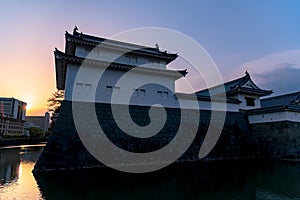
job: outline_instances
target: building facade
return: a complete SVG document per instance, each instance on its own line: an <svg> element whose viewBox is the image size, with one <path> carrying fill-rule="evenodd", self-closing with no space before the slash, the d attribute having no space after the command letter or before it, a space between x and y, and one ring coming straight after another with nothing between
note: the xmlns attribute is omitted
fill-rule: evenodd
<svg viewBox="0 0 300 200"><path fill-rule="evenodd" d="M11 136L16 135L20 136L25 134L24 133L24 126L26 111L26 103L14 98L0 98L0 136L11 135Z"/></svg>
<svg viewBox="0 0 300 200"><path fill-rule="evenodd" d="M249 122L251 125L251 130L253 134L256 138L259 145L260 151L264 156L268 157L292 160L299 160L300 156L300 91L292 93L276 96L260 100L262 107L257 109L250 110L248 113Z"/></svg>
<svg viewBox="0 0 300 200"><path fill-rule="evenodd" d="M55 57L57 80L57 88L65 91L65 100L92 101L107 103L112 102L112 98L115 103L126 104L129 100L131 104L142 105L151 105L158 102L162 102L171 106L175 101L174 93L175 91L175 80L186 75L186 70L177 71L167 70L166 65L176 59L177 54L163 52L158 49L111 40L106 39L80 33L74 30L73 34L66 33L66 51L62 52L56 49L55 52ZM119 79L126 73L126 77L121 83ZM133 98L127 99L129 93ZM145 85L141 85L146 82L150 84ZM101 76L101 80L97 79Z"/></svg>
<svg viewBox="0 0 300 200"><path fill-rule="evenodd" d="M44 131L45 132L47 132L49 127L50 120L50 116L48 112L46 112L44 116L26 116L26 121L24 125L24 126L26 129L30 129L32 127L38 128Z"/></svg>
<svg viewBox="0 0 300 200"><path fill-rule="evenodd" d="M281 121L300 122L300 92L293 92L295 93L290 93L263 99L261 101L261 108L250 111L248 115L249 115L249 121L251 124L264 123L277 122Z"/></svg>
<svg viewBox="0 0 300 200"><path fill-rule="evenodd" d="M169 53L166 51L161 51L156 47L147 47L93 36L77 32L75 28L72 34L66 32L65 37L66 43L65 52L55 49L56 81L58 90L65 90L65 100L108 103L142 105L151 105L160 104L167 107L178 107L178 99L182 102L181 108L210 110L212 103L219 105L215 109L223 107L228 111L237 112L241 109L249 109L260 108L260 97L268 95L272 93L272 91L260 89L251 79L248 73L243 77L218 86L191 94L179 93L175 92L175 81L180 78L184 77L188 73L186 69L175 71L167 69L167 65L177 58L177 54ZM218 93L220 87L224 87L226 91L226 97L222 94Z"/></svg>
<svg viewBox="0 0 300 200"><path fill-rule="evenodd" d="M65 90L65 99L62 103L61 109L54 128L46 146L35 167L35 171L100 167L104 165L92 155L79 136L79 132L84 133L84 138L90 139L88 147L96 147L100 143L95 139L99 134L95 130L95 124L100 126L105 135L104 141L108 138L113 144L123 150L136 153L143 153L152 152L167 147L176 137L179 129L188 136L192 135L193 139L185 137L179 142L175 144L176 148L167 152L174 152L180 149L185 149L184 153L174 159L179 162L199 161L204 157L208 160L245 159L261 157L271 158L275 155L287 156L291 154L300 156L300 138L278 137L274 137L274 141L269 142L269 135L276 131L286 135L291 130L299 130L300 124L284 125L285 130L281 130L282 125L280 120L271 126L260 120L261 115L266 115L269 108L264 108L266 100L260 98L270 95L273 91L261 89L253 82L248 72L242 77L214 87L199 91L193 94L179 93L175 92L175 81L187 75L187 70L183 69L178 71L168 70L167 65L177 58L177 54L159 50L158 47L147 47L93 36L77 32L76 27L72 34L65 32L65 52L55 49L56 87L60 90ZM138 128L149 125L152 119L153 121L162 119L157 115L150 119L149 106L162 105L167 113L166 120L156 135L139 137L145 133ZM113 151L107 150L101 154L117 160L120 156L126 159L126 155L115 155ZM209 147L205 141L210 140L210 136L217 136L218 140L215 146ZM111 104L117 104L119 124L116 123ZM298 98L282 110L290 113L296 102L299 106ZM119 125L125 127L138 127L130 131L130 137ZM166 160L156 160L154 156L148 162L161 163L166 163ZM281 145L282 149L280 153L274 152L278 145L269 145L273 143ZM201 157L200 153L203 147L209 154ZM74 110L74 105L79 105L83 110ZM191 145L187 147L181 145L188 142L192 141ZM133 118L134 124L124 119ZM82 126L75 126L76 117L78 122ZM126 165L126 163L118 163L114 165ZM137 166L142 163L129 163ZM167 155L162 159L170 159ZM127 115L129 109L131 116ZM212 104L218 105L213 108ZM178 100L181 104L179 108ZM288 144L290 148L285 148Z"/></svg>

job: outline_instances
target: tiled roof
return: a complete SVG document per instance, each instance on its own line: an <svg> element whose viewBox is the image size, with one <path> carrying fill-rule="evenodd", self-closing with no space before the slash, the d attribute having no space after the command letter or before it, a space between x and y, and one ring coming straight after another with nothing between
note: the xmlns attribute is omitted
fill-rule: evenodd
<svg viewBox="0 0 300 200"><path fill-rule="evenodd" d="M296 93L291 93L283 95L272 97L264 99L261 99L261 107L265 107L282 106L286 106L300 101L300 92L294 92Z"/></svg>
<svg viewBox="0 0 300 200"><path fill-rule="evenodd" d="M212 97L208 96L195 95L197 96L195 98L194 94L181 93L177 93L175 94L177 98L182 99L190 99L195 100L193 99L197 98L197 100L201 101L218 102L227 103L238 104L242 102L237 99L231 98Z"/></svg>
<svg viewBox="0 0 300 200"><path fill-rule="evenodd" d="M57 89L61 90L65 89L66 71L66 64L69 63L73 63L80 64L84 63L93 66L110 69L113 70L128 71L130 70L144 73L148 73L156 75L161 75L175 78L177 79L183 77L187 74L187 70L165 70L152 68L142 67L137 67L134 65L116 63L112 63L104 61L89 59L85 59L80 57L69 55L56 49L55 48L54 55L55 53L56 81Z"/></svg>
<svg viewBox="0 0 300 200"><path fill-rule="evenodd" d="M287 111L300 112L300 103L299 105L300 97L300 92L294 92L296 93L291 93L283 95L272 97L264 99L261 100L261 108L255 109L248 111L248 115L263 114L270 113Z"/></svg>
<svg viewBox="0 0 300 200"><path fill-rule="evenodd" d="M168 64L169 63L174 60L178 57L178 55L173 53L169 53L166 51L161 51L157 48L154 48L140 45L123 42L115 40L108 39L85 34L77 32L77 28L76 31L74 28L73 34L66 32L66 53L71 54L73 54L75 46L71 43L74 43L88 46L92 46L94 47L99 46L125 52L128 52L143 55L155 57L166 60Z"/></svg>
<svg viewBox="0 0 300 200"><path fill-rule="evenodd" d="M289 104L291 105L284 106L280 105L282 106L261 107L263 108L252 109L247 112L248 114L249 115L264 114L278 112L291 111L296 112L300 112L300 107L299 105Z"/></svg>
<svg viewBox="0 0 300 200"><path fill-rule="evenodd" d="M220 85L215 86L211 88L203 90L196 92L197 96L198 95L210 96L209 92L213 93L211 94L214 95L222 94L219 92L224 90L222 88L224 87L226 94L230 94L241 91L242 92L247 93L251 93L256 94L260 96L263 96L271 94L273 92L270 90L265 90L261 89L256 85L253 82L248 72L246 72L244 76L240 78L230 81ZM253 87L247 87L243 85L250 81L252 86Z"/></svg>

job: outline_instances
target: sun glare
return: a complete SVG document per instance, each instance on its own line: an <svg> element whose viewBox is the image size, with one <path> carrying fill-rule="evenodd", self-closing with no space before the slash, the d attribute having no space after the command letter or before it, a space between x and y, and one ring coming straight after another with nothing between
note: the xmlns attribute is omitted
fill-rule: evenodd
<svg viewBox="0 0 300 200"><path fill-rule="evenodd" d="M31 108L31 104L27 103L26 107L26 111L29 111Z"/></svg>

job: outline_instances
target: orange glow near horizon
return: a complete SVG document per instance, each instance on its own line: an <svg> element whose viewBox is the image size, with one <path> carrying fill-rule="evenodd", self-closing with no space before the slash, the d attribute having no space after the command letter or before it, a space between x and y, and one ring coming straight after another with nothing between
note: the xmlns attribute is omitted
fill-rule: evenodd
<svg viewBox="0 0 300 200"><path fill-rule="evenodd" d="M10 31L4 31L0 32L1 39L0 58L0 97L12 97L27 103L28 107L26 114L27 116L34 115L43 115L47 110L47 100L56 89L55 76L55 66L53 50L57 48L63 51L65 43L64 38L64 33L67 29L71 33L74 23L71 22L66 25L55 26L55 28L49 28L49 24L45 23L44 19L38 17L34 18L31 18L23 23L8 24L6 29ZM94 32L97 36L97 31L92 28L90 32ZM104 30L109 31L108 26ZM51 22L53 19L51 15Z"/></svg>
<svg viewBox="0 0 300 200"><path fill-rule="evenodd" d="M55 65L53 52L56 47L61 50L63 50L65 45L64 36L64 30L72 30L72 25L70 25L71 29L65 26L59 27L50 30L46 23L38 18L36 18L30 23L26 23L26 28L23 24L16 27L12 27L12 29L27 29L20 34L20 31L1 32L1 46L6 48L0 48L0 97L12 97L27 103L28 107L26 114L27 116L34 115L43 115L47 110L47 100L56 89L55 76Z"/></svg>
<svg viewBox="0 0 300 200"><path fill-rule="evenodd" d="M29 40L21 41L19 45L23 46L27 46L26 51L24 49L13 49L7 48L8 51L0 52L0 66L1 70L0 93L0 97L12 97L27 103L28 107L25 115L43 115L47 110L47 100L53 91L55 91L55 82L53 50L54 49L51 45L45 46L32 43L33 40ZM39 41L35 42L39 44Z"/></svg>
<svg viewBox="0 0 300 200"><path fill-rule="evenodd" d="M0 86L0 96L3 97L12 97L27 103L26 110L26 115L44 115L44 114L47 110L47 100L53 91L55 90L54 87L50 87L49 85L51 85L53 81L49 78L44 78L44 76L33 78L28 78L28 80L26 77L23 79L27 79L24 83L18 81L14 83L13 83L9 80L5 80L5 82L11 87L7 88L2 86ZM17 76L16 79L20 78L21 77Z"/></svg>

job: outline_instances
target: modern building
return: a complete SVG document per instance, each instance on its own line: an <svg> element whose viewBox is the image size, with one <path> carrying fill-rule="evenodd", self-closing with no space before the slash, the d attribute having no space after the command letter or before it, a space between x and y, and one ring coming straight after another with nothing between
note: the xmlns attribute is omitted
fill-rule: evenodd
<svg viewBox="0 0 300 200"><path fill-rule="evenodd" d="M23 135L24 133L24 126L26 110L26 103L14 98L6 98L2 97L1 99L0 97L0 136L7 135Z"/></svg>
<svg viewBox="0 0 300 200"><path fill-rule="evenodd" d="M24 125L24 126L26 129L30 129L32 127L38 128L44 131L44 132L48 131L50 120L50 116L48 112L46 112L44 116L26 116L26 121Z"/></svg>

